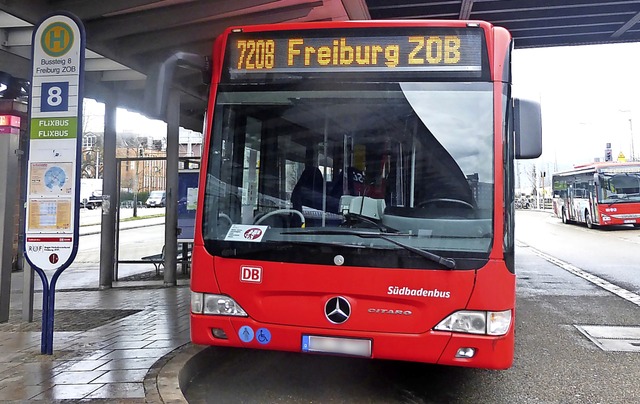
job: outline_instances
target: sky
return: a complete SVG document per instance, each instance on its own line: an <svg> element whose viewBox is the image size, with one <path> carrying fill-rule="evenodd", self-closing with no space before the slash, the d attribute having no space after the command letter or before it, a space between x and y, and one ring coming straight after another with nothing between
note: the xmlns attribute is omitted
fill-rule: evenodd
<svg viewBox="0 0 640 404"><path fill-rule="evenodd" d="M591 162L596 158L604 159L605 143L611 143L614 160L621 152L629 160L631 152L631 135L634 134L634 150L636 158L640 158L640 43L617 44L514 50L512 63L513 69L514 93L519 96L540 101L542 110L543 138L543 153L541 158L533 161L538 167L552 172L570 169L575 165Z"/></svg>
<svg viewBox="0 0 640 404"><path fill-rule="evenodd" d="M166 137L166 123L162 121L147 119L144 115L121 108L117 108L116 115L116 129L117 133L133 133L143 137L163 138ZM84 120L83 124L88 132L102 133L104 129L104 113L105 111L104 104L96 102L95 100L85 98L84 103Z"/></svg>

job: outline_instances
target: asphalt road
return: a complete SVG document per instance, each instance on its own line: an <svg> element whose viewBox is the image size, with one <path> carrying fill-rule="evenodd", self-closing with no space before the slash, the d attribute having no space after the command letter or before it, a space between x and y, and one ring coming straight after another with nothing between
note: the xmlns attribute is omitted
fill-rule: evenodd
<svg viewBox="0 0 640 404"><path fill-rule="evenodd" d="M533 211L519 211L517 217L515 238L544 252L576 266L615 284L640 294L640 278L638 270L640 269L640 230L631 226L617 226L610 228L588 229L585 225L571 224L563 224L561 220L549 214Z"/></svg>
<svg viewBox="0 0 640 404"><path fill-rule="evenodd" d="M640 396L640 352L604 351L579 331L578 326L609 326L640 327L640 301L633 303L603 289L592 282L567 271L542 257L552 255L586 272L590 271L635 290L639 281L640 260L637 256L640 230L593 231L577 226L565 226L545 212L521 211L516 214L516 257L518 277L517 289L516 346L514 366L505 372L437 366L411 363L234 349L209 348L205 351L211 366L190 384L184 394L191 403L261 403L268 402L293 403L637 403Z"/></svg>
<svg viewBox="0 0 640 404"><path fill-rule="evenodd" d="M119 259L136 260L143 256L155 254L160 252L164 243L164 218L149 219L153 217L164 214L166 210L159 208L139 208L136 213L139 220L131 221L133 214L133 208L120 208L119 253ZM75 262L100 263L95 258L95 253L99 254L100 244L100 229L102 209L80 209L80 217L81 235L86 227L94 229L80 238L79 250ZM126 230L129 226L133 227L133 231ZM125 223L121 220L130 220Z"/></svg>

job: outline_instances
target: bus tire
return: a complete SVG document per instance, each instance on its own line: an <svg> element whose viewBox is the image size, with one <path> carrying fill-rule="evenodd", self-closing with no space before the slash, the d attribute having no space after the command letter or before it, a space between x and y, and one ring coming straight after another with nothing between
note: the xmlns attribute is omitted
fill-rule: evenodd
<svg viewBox="0 0 640 404"><path fill-rule="evenodd" d="M595 226L588 211L585 211L585 219L586 225L589 229L593 229Z"/></svg>

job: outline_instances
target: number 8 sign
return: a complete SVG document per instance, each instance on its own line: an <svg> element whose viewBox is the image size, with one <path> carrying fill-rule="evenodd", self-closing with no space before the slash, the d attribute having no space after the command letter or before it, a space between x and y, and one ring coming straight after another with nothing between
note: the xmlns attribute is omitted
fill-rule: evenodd
<svg viewBox="0 0 640 404"><path fill-rule="evenodd" d="M40 108L41 112L53 112L66 111L68 110L69 88L69 82L44 82L41 86L41 91Z"/></svg>

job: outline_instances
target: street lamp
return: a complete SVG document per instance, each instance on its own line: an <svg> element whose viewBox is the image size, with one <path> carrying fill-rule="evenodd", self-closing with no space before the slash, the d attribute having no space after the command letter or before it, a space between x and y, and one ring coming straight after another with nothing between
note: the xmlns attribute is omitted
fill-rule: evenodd
<svg viewBox="0 0 640 404"><path fill-rule="evenodd" d="M619 112L628 113L629 115L628 122L629 120L630 136L630 156L629 161L635 161L634 139L633 129L632 122L632 112L630 109L628 110L619 109Z"/></svg>
<svg viewBox="0 0 640 404"><path fill-rule="evenodd" d="M630 116L629 120L630 132L630 143L631 161L635 161L634 142L634 137L632 123L632 119Z"/></svg>

